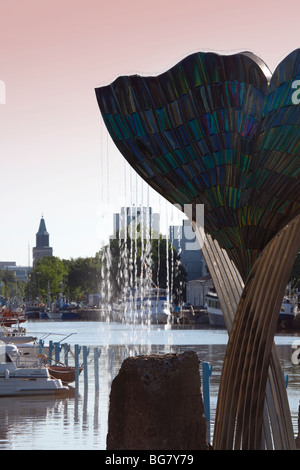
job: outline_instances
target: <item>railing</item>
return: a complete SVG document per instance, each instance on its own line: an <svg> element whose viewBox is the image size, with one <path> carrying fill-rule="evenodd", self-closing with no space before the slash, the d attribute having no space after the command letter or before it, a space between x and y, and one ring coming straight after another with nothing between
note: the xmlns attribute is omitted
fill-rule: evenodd
<svg viewBox="0 0 300 470"><path fill-rule="evenodd" d="M42 367L45 363L43 357L35 356L20 355L15 358L13 358L13 361L15 365L19 368L38 368Z"/></svg>

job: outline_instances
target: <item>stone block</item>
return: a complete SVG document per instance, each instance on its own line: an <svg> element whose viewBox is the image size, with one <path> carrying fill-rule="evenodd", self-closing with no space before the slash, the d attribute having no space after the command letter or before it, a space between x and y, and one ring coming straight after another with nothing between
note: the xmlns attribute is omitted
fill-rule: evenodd
<svg viewBox="0 0 300 470"><path fill-rule="evenodd" d="M206 438L206 424L201 393L201 383L198 356L194 351L188 351L181 354L175 354L140 356L128 358L123 362L119 372L113 381L111 390L107 442L107 450L205 450L209 447Z"/></svg>

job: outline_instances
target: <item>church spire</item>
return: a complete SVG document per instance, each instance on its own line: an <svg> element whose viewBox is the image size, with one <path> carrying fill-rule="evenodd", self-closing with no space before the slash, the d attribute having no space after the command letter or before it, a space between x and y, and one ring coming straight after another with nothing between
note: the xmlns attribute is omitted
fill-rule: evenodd
<svg viewBox="0 0 300 470"><path fill-rule="evenodd" d="M36 236L36 247L49 247L49 235L46 229L46 225L43 216L41 217L38 233L37 231Z"/></svg>
<svg viewBox="0 0 300 470"><path fill-rule="evenodd" d="M49 245L49 234L47 231L45 221L43 215L42 216L40 222L38 231L36 234L36 247L33 248L33 264L34 266L36 260L39 259L43 258L45 256L52 256L52 249Z"/></svg>

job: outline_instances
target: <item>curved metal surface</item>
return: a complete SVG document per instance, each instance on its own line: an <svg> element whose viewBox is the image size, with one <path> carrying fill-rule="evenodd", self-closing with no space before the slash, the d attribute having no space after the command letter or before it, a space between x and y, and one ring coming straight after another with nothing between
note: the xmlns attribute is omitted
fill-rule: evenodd
<svg viewBox="0 0 300 470"><path fill-rule="evenodd" d="M273 344L271 355L270 365L268 373L265 402L263 414L262 442L262 447L270 450L294 449L295 447L294 435L287 394L280 362L275 344ZM204 235L203 227L199 227L193 222L193 227L200 246L204 246L202 250L216 289L221 305L227 330L230 336L235 316L243 290L244 284L242 279L233 263L229 258L225 250L221 249L217 242L212 239L210 235Z"/></svg>
<svg viewBox="0 0 300 470"><path fill-rule="evenodd" d="M262 449L262 432L264 400L266 391L267 376L277 321L282 300L290 272L300 245L300 216L297 216L290 224L282 229L267 246L255 264L245 285L235 318L226 352L220 386L214 442L214 449Z"/></svg>

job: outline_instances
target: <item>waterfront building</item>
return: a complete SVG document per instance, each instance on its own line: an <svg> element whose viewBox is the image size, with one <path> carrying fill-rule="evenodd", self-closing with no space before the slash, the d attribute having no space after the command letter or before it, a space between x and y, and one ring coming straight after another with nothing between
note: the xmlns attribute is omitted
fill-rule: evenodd
<svg viewBox="0 0 300 470"><path fill-rule="evenodd" d="M12 272L14 273L17 279L17 280L25 282L28 280L28 276L32 269L32 267L28 266L17 266L15 261L0 261L0 269L5 271Z"/></svg>
<svg viewBox="0 0 300 470"><path fill-rule="evenodd" d="M205 275L200 277L196 279L189 280L186 285L186 302L191 304L195 307L203 307L205 304L205 298L207 293L214 287L210 274Z"/></svg>

